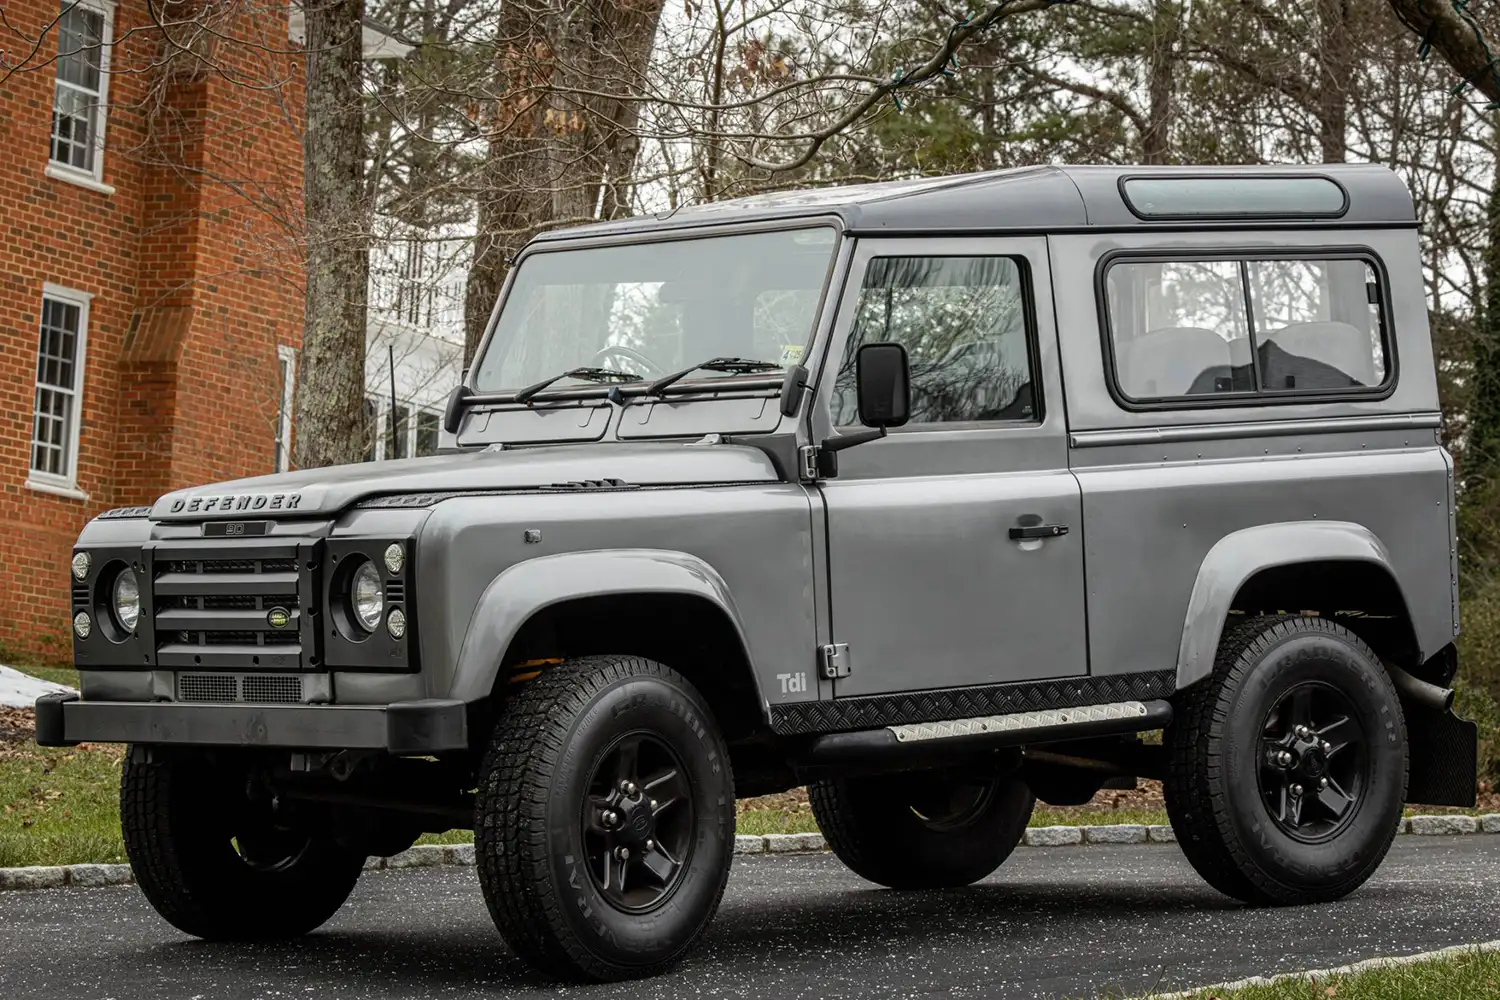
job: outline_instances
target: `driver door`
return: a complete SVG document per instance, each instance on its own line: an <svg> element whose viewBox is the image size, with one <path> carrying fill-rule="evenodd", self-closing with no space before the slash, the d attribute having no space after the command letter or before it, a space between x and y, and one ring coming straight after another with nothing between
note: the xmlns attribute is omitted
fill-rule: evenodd
<svg viewBox="0 0 1500 1000"><path fill-rule="evenodd" d="M829 364L837 377L824 379L834 425L852 431L856 425L853 358L860 344L894 340L906 346L911 364L912 416L908 425L881 439L840 452L838 475L819 484L826 505L832 641L848 645L849 673L835 680L834 697L884 694L1076 676L1088 671L1080 488L1069 467L1045 238L861 240L845 292Z"/></svg>

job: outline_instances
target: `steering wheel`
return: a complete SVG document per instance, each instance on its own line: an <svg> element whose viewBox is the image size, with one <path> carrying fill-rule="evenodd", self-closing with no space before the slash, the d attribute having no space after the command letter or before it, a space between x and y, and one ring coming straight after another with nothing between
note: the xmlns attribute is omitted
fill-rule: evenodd
<svg viewBox="0 0 1500 1000"><path fill-rule="evenodd" d="M646 374L659 374L664 373L664 369L636 350L627 347L611 345L603 348L596 353L592 360L592 364L597 367L610 367L603 364L606 359L613 358L623 359L646 369Z"/></svg>

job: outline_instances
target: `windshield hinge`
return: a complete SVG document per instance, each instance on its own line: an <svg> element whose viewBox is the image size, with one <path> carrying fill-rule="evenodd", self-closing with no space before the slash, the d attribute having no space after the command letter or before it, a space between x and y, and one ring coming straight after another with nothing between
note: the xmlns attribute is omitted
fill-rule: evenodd
<svg viewBox="0 0 1500 1000"><path fill-rule="evenodd" d="M801 464L801 478L805 481L817 481L819 469L818 455L819 449L814 445L806 445L799 448L799 452Z"/></svg>
<svg viewBox="0 0 1500 1000"><path fill-rule="evenodd" d="M846 643L826 644L820 647L818 657L822 676L827 679L835 679L849 676L852 670L852 659L847 642Z"/></svg>

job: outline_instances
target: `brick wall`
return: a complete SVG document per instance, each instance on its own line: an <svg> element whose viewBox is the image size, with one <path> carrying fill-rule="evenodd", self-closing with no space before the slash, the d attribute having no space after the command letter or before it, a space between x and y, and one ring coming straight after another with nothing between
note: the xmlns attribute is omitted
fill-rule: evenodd
<svg viewBox="0 0 1500 1000"><path fill-rule="evenodd" d="M8 25L0 25L0 239L0 648L11 654L68 657L67 566L72 543L86 519L109 507L148 503L170 488L273 471L279 389L278 344L300 344L302 306L297 241L301 209L300 60L288 50L285 15L260 5L252 16L229 5L211 6L215 35L227 36L191 55L162 40L148 22L145 0L118 0L110 74L103 180L115 190L108 195L47 176L58 4L41 0L4 0ZM43 282L92 294L83 384L77 486L86 500L27 487Z"/></svg>

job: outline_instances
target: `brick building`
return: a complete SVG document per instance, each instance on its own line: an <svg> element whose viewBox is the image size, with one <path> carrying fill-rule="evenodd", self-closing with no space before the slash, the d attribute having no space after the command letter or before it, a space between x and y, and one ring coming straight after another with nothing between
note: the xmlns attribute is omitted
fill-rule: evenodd
<svg viewBox="0 0 1500 1000"><path fill-rule="evenodd" d="M274 471L285 464L291 430L287 404L302 324L302 281L297 242L301 213L301 59L288 39L297 35L297 17L214 6L212 31L177 30L168 38L153 24L145 0L7 0L0 38L0 385L0 653L68 656L66 570L71 545L84 521L106 508L146 503L178 486Z"/></svg>

